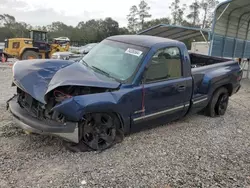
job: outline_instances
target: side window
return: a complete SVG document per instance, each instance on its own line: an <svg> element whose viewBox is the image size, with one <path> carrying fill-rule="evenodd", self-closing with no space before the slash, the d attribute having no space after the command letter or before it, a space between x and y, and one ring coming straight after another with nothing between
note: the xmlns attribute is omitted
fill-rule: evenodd
<svg viewBox="0 0 250 188"><path fill-rule="evenodd" d="M152 58L150 64L150 65L146 73L146 82L152 82L170 79L174 79L179 78L182 76L182 66L180 52L178 48L176 47L171 47L167 48L158 50Z"/></svg>
<svg viewBox="0 0 250 188"><path fill-rule="evenodd" d="M12 47L14 49L18 49L20 46L20 42L13 42Z"/></svg>

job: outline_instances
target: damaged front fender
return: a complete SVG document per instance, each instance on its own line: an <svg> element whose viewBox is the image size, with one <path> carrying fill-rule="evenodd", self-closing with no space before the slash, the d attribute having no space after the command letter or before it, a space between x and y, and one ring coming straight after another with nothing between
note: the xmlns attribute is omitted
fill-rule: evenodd
<svg viewBox="0 0 250 188"><path fill-rule="evenodd" d="M88 95L76 96L73 97L65 100L55 106L52 110L60 113L66 116L69 120L74 121L80 121L82 118L84 114L96 112L112 112L119 113L120 115L120 111L117 107L117 101L110 92L105 92L107 93L101 93Z"/></svg>

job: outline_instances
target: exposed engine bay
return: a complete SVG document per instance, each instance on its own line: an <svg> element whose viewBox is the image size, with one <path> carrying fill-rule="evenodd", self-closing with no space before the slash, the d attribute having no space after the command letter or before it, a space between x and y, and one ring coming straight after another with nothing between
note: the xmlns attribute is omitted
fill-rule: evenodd
<svg viewBox="0 0 250 188"><path fill-rule="evenodd" d="M67 121L67 117L64 116L64 115L52 110L56 105L61 103L63 100L74 97L75 96L92 94L106 92L110 91L110 89L104 88L93 87L79 86L63 86L55 89L50 92L45 96L46 104L44 104L35 99L27 93L17 87L18 102L20 106L30 113L32 116L37 118L41 120L53 121L57 121L58 122L63 123Z"/></svg>
<svg viewBox="0 0 250 188"><path fill-rule="evenodd" d="M106 92L110 91L110 89L104 88L93 87L79 86L62 86L55 89L48 94L46 96L46 100L49 104L52 101L56 102L60 102L66 99L66 98L70 98L74 96L85 95L99 93Z"/></svg>

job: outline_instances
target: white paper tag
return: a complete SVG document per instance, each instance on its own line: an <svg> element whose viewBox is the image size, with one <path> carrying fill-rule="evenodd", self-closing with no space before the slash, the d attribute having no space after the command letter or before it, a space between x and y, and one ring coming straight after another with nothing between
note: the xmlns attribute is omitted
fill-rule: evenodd
<svg viewBox="0 0 250 188"><path fill-rule="evenodd" d="M137 56L139 57L143 52L135 49L128 48L125 52L125 53Z"/></svg>

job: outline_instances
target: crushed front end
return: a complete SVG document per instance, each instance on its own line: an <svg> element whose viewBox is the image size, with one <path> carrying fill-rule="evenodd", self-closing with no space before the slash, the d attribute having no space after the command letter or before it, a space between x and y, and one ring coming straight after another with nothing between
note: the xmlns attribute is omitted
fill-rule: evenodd
<svg viewBox="0 0 250 188"><path fill-rule="evenodd" d="M46 104L41 103L28 94L17 87L17 94L9 100L7 102L7 107L13 115L14 119L19 127L26 131L41 134L46 134L55 135L60 137L71 142L77 143L79 142L78 123L76 122L70 121L63 115L55 111L51 110L55 105L52 101Z"/></svg>
<svg viewBox="0 0 250 188"><path fill-rule="evenodd" d="M47 134L59 136L71 142L78 143L82 137L82 126L80 126L84 121L84 114L88 113L91 110L99 110L99 105L94 109L90 107L92 103L97 104L106 102L106 99L114 100L110 92L117 89L119 87L120 83L104 75L94 71L88 67L80 63L75 63L70 61L56 60L42 60L29 60L16 62L13 67L13 86L17 87L16 95L7 102L7 107L13 115L19 127L27 131L42 134ZM103 98L99 96L100 92L107 95Z"/></svg>
<svg viewBox="0 0 250 188"><path fill-rule="evenodd" d="M21 89L17 85L17 91L16 95L7 101L7 109L12 113L17 125L26 131L40 134L44 134L55 135L60 137L66 140L74 143L78 143L81 139L81 128L78 123L82 121L80 113L82 112L82 106L77 103L73 97L105 92L108 90L105 88L90 87L80 86L67 86L59 87L53 90L46 95L45 98L46 103L45 104L32 97L31 95Z"/></svg>

